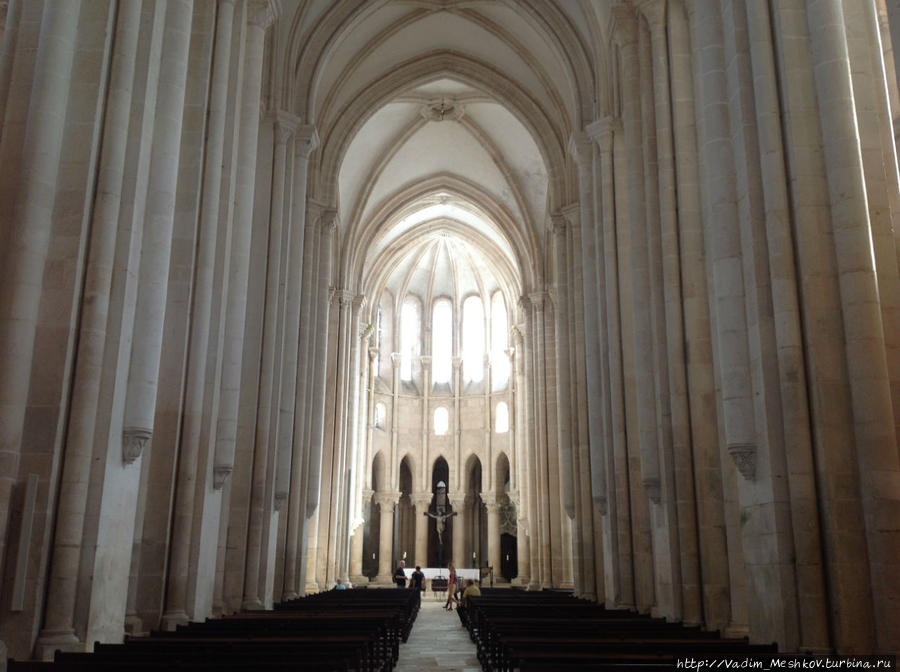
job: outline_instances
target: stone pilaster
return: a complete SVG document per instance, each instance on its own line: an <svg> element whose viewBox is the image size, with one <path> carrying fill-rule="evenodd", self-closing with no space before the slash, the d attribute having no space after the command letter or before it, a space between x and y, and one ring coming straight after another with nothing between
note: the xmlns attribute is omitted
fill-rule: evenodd
<svg viewBox="0 0 900 672"><path fill-rule="evenodd" d="M378 574L376 578L376 583L388 585L392 583L393 563L392 552L394 533L394 513L400 497L400 492L386 491L388 492L376 492L373 497L373 502L379 506L380 518L380 529Z"/></svg>

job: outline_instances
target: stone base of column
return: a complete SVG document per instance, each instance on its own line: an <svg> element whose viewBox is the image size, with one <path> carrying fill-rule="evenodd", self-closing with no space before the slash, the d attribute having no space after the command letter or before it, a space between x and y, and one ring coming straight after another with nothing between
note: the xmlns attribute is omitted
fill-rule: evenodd
<svg viewBox="0 0 900 672"><path fill-rule="evenodd" d="M512 586L523 587L527 587L529 582L529 578L527 575L523 576L524 575L519 575L512 579L511 584Z"/></svg>
<svg viewBox="0 0 900 672"><path fill-rule="evenodd" d="M74 631L68 630L64 631L44 631L36 642L35 651L35 658L40 661L49 662L53 661L56 650L68 652L83 652L87 650L84 644L75 636Z"/></svg>
<svg viewBox="0 0 900 672"><path fill-rule="evenodd" d="M381 575L377 575L372 583L378 585L387 586L394 585L393 578L393 574L385 574Z"/></svg>
<svg viewBox="0 0 900 672"><path fill-rule="evenodd" d="M301 596L299 594L293 591L287 591L282 594L281 601L288 601L296 599Z"/></svg>
<svg viewBox="0 0 900 672"><path fill-rule="evenodd" d="M363 575L350 575L350 581L354 587L368 585L370 581L368 577Z"/></svg>
<svg viewBox="0 0 900 672"><path fill-rule="evenodd" d="M532 591L536 591L541 590L541 585L537 579L533 579L528 583L527 590Z"/></svg>
<svg viewBox="0 0 900 672"><path fill-rule="evenodd" d="M136 636L146 634L143 630L143 626L142 619L135 613L127 613L125 619L124 627L126 633L132 636Z"/></svg>
<svg viewBox="0 0 900 672"><path fill-rule="evenodd" d="M722 636L726 638L744 638L749 636L749 627L746 625L736 625L732 624L725 628Z"/></svg>
<svg viewBox="0 0 900 672"><path fill-rule="evenodd" d="M185 611L178 610L180 611L169 612L163 615L161 623L161 629L169 631L174 631L178 625L186 625L191 621Z"/></svg>
<svg viewBox="0 0 900 672"><path fill-rule="evenodd" d="M308 581L305 586L305 594L308 595L319 592L319 588L318 584L314 581Z"/></svg>
<svg viewBox="0 0 900 672"><path fill-rule="evenodd" d="M575 585L573 582L569 581L564 581L560 583L559 587L560 589L569 590L575 590ZM553 586L549 586L547 587L551 587Z"/></svg>
<svg viewBox="0 0 900 672"><path fill-rule="evenodd" d="M264 604L258 599L254 597L254 599L242 602L241 608L248 611L265 610L266 608Z"/></svg>

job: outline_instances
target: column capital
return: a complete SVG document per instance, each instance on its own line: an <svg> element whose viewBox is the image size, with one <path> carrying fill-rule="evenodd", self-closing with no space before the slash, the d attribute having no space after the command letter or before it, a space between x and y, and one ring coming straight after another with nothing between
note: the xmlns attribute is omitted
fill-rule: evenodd
<svg viewBox="0 0 900 672"><path fill-rule="evenodd" d="M666 0L637 0L636 5L641 14L646 18L652 33L655 34L665 26L666 10Z"/></svg>
<svg viewBox="0 0 900 672"><path fill-rule="evenodd" d="M395 369L400 366L401 358L401 353L394 352L390 354L392 365Z"/></svg>
<svg viewBox="0 0 900 672"><path fill-rule="evenodd" d="M452 358L452 364L453 368L457 370L461 367L463 359L458 356L456 356Z"/></svg>
<svg viewBox="0 0 900 672"><path fill-rule="evenodd" d="M465 494L459 493L455 493L453 494L448 494L448 499L454 511L459 511L465 504L467 498Z"/></svg>
<svg viewBox="0 0 900 672"><path fill-rule="evenodd" d="M333 234L337 227L337 210L333 208L326 208L321 211L317 222L321 229L323 236Z"/></svg>
<svg viewBox="0 0 900 672"><path fill-rule="evenodd" d="M590 137L595 141L602 152L607 152L611 151L614 135L621 132L622 124L618 117L608 116L597 120L589 124L586 129Z"/></svg>
<svg viewBox="0 0 900 672"><path fill-rule="evenodd" d="M483 502L489 513L499 512L500 504L495 493L491 492L482 492L480 495Z"/></svg>
<svg viewBox="0 0 900 672"><path fill-rule="evenodd" d="M275 22L279 14L279 5L271 0L249 0L247 6L247 20L249 24L266 30Z"/></svg>
<svg viewBox="0 0 900 672"><path fill-rule="evenodd" d="M362 310L367 304L368 298L364 295L355 295L352 300L352 303L354 310Z"/></svg>
<svg viewBox="0 0 900 672"><path fill-rule="evenodd" d="M398 503L401 495L400 491L385 491L383 492L375 492L373 495L373 501L380 506L383 513L388 509L392 512Z"/></svg>
<svg viewBox="0 0 900 672"><path fill-rule="evenodd" d="M528 297L532 307L537 312L543 312L544 304L549 298L548 292L544 291L537 292L532 292Z"/></svg>
<svg viewBox="0 0 900 672"><path fill-rule="evenodd" d="M315 126L307 124L298 126L295 131L295 151L300 154L302 158L306 159L317 147L319 143L319 138Z"/></svg>
<svg viewBox="0 0 900 672"><path fill-rule="evenodd" d="M150 441L152 437L152 430L147 428L137 427L126 427L123 431L122 461L124 465L128 465L132 463L141 456L145 447Z"/></svg>
<svg viewBox="0 0 900 672"><path fill-rule="evenodd" d="M421 363L423 367L429 368L431 365L432 361L432 357L428 355L424 355L419 358Z"/></svg>
<svg viewBox="0 0 900 672"><path fill-rule="evenodd" d="M271 115L274 127L275 135L275 141L277 145L283 145L287 143L299 126L300 119L294 115L288 112L279 110L280 111L274 111Z"/></svg>
<svg viewBox="0 0 900 672"><path fill-rule="evenodd" d="M566 216L562 212L558 212L551 215L551 230L554 235L559 236L565 236L568 223Z"/></svg>
<svg viewBox="0 0 900 672"><path fill-rule="evenodd" d="M413 493L410 497L412 503L415 508L417 513L426 511L431 502L434 495L430 492L425 491L421 492Z"/></svg>
<svg viewBox="0 0 900 672"><path fill-rule="evenodd" d="M625 3L617 3L611 7L609 25L607 33L615 43L620 47L628 46L634 44L638 38L637 23L634 9L631 4Z"/></svg>
<svg viewBox="0 0 900 672"><path fill-rule="evenodd" d="M592 166L592 152L591 139L589 135L586 131L574 131L569 138L568 149L580 170Z"/></svg>
<svg viewBox="0 0 900 672"><path fill-rule="evenodd" d="M372 501L374 493L373 489L365 488L362 491L362 500L363 504L367 503Z"/></svg>
<svg viewBox="0 0 900 672"><path fill-rule="evenodd" d="M379 349L376 347L372 347L368 348L368 355L371 362L375 362L373 361L378 357L379 353Z"/></svg>

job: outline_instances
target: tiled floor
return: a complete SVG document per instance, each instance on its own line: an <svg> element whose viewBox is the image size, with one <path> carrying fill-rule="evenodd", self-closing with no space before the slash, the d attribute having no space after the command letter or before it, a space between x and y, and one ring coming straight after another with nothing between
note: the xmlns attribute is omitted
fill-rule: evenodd
<svg viewBox="0 0 900 672"><path fill-rule="evenodd" d="M463 628L455 611L451 612L444 610L441 602L424 599L408 640L405 644L400 644L399 659L395 672L480 672L481 668L477 660L475 647L468 635L467 631Z"/></svg>

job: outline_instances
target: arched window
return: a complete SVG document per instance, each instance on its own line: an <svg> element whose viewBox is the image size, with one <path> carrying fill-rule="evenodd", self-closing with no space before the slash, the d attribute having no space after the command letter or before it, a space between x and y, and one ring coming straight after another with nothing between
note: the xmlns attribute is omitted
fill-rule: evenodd
<svg viewBox="0 0 900 672"><path fill-rule="evenodd" d="M447 408L443 407L439 407L435 409L433 417L434 431L435 435L441 436L448 434L449 424L449 417Z"/></svg>
<svg viewBox="0 0 900 672"><path fill-rule="evenodd" d="M432 362L433 380L435 384L450 383L452 369L452 338L453 334L452 309L450 301L446 299L440 299L434 303L432 326Z"/></svg>
<svg viewBox="0 0 900 672"><path fill-rule="evenodd" d="M508 406L504 401L497 404L495 411L495 433L507 433L509 430L509 413Z"/></svg>
<svg viewBox="0 0 900 672"><path fill-rule="evenodd" d="M510 363L506 351L508 344L508 322L506 309L502 294L498 291L494 293L491 302L491 360L492 366L491 373L493 390L502 390L508 386L510 373Z"/></svg>
<svg viewBox="0 0 900 672"><path fill-rule="evenodd" d="M470 295L463 304L463 331L462 335L463 361L463 374L465 381L480 382L483 378L485 341L484 324L484 310L480 297Z"/></svg>
<svg viewBox="0 0 900 672"><path fill-rule="evenodd" d="M413 358L419 354L419 339L420 331L418 302L411 298L406 298L403 303L401 310L400 334L401 338L400 351L401 358L400 365L400 380L412 381L412 368Z"/></svg>
<svg viewBox="0 0 900 672"><path fill-rule="evenodd" d="M385 429L386 413L386 409L384 404L379 402L375 404L374 415L374 427L378 429Z"/></svg>

